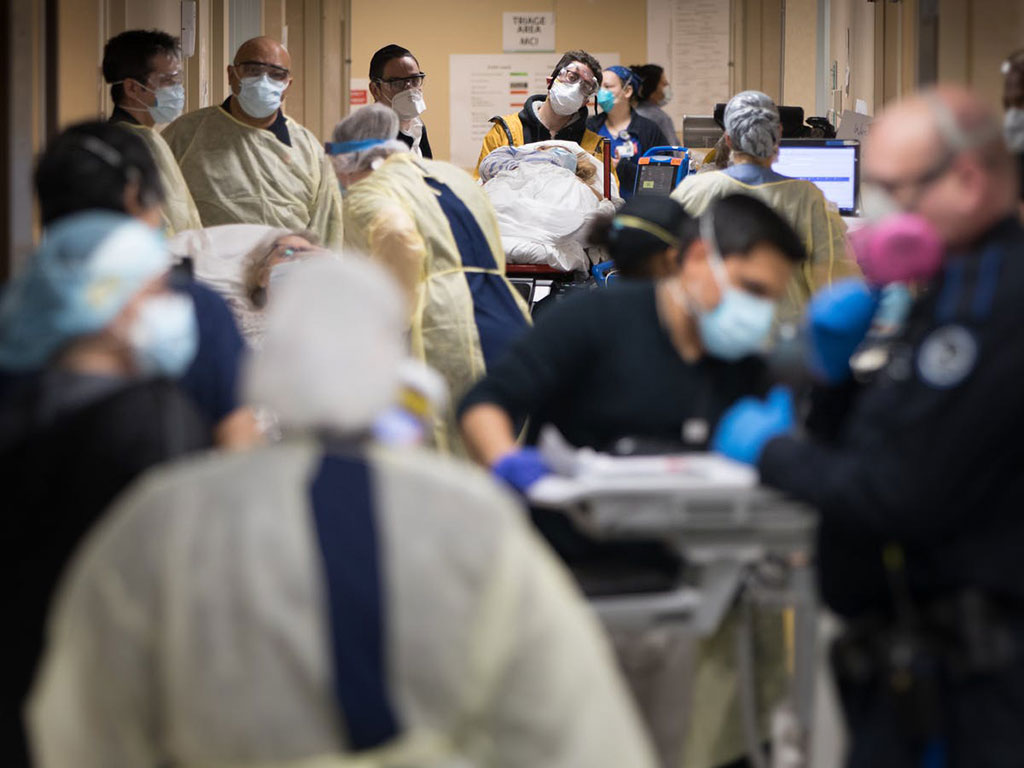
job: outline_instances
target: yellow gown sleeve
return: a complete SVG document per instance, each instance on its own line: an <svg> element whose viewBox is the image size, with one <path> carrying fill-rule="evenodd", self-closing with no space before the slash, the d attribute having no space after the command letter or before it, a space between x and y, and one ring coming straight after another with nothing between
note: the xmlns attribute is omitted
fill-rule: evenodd
<svg viewBox="0 0 1024 768"><path fill-rule="evenodd" d="M324 246L333 250L340 250L343 242L343 217L341 196L334 171L328 159L323 157L320 180L310 213L310 230L318 234Z"/></svg>
<svg viewBox="0 0 1024 768"><path fill-rule="evenodd" d="M167 235L171 236L183 231L202 228L200 216L173 152L160 134L148 127L125 125L128 129L140 136L146 143L155 161L165 196L161 212L161 219Z"/></svg>

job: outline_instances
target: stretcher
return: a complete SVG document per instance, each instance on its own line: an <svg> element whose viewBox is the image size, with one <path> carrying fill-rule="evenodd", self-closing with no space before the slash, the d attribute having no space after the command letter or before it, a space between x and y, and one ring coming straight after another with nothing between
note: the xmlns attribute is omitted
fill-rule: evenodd
<svg viewBox="0 0 1024 768"><path fill-rule="evenodd" d="M752 611L756 606L786 608L789 692L779 704L777 721L788 731L789 756L809 754L815 682L817 603L811 566L815 521L812 511L758 484L755 470L712 454L617 457L569 448L552 428L544 428L539 448L555 473L536 482L527 493L532 506L565 512L583 532L599 540L659 539L672 546L686 565L676 587L663 592L595 597L589 602L612 635L662 629L699 639L711 636L731 612L739 612L736 652L744 741L750 763L757 768L769 765L763 753L756 703ZM664 765L678 768L694 704L689 698L696 670L692 659L666 665L664 679L639 702ZM800 765L798 756L785 765Z"/></svg>

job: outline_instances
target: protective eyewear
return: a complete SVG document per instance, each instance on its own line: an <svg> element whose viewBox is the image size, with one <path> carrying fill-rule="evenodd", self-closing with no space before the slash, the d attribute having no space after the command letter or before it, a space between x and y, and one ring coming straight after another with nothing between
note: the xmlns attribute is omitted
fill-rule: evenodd
<svg viewBox="0 0 1024 768"><path fill-rule="evenodd" d="M394 78L376 78L375 82L386 85L393 90L405 90L411 88L421 88L427 73L420 72L418 74L406 77Z"/></svg>
<svg viewBox="0 0 1024 768"><path fill-rule="evenodd" d="M893 180L886 180L866 177L863 181L864 185L877 188L898 202L907 200L906 195L902 194L904 190L914 190L904 210L913 210L924 194L928 187L935 183L950 170L956 157L956 153L947 153L937 163L927 170L909 179Z"/></svg>
<svg viewBox="0 0 1024 768"><path fill-rule="evenodd" d="M290 76L290 70L276 65L254 61L245 61L234 66L235 72L240 78L261 77L265 74L269 79L280 82L286 81Z"/></svg>
<svg viewBox="0 0 1024 768"><path fill-rule="evenodd" d="M581 91L587 96L591 96L598 90L599 86L598 82L592 77L585 75L575 68L568 67L564 67L559 73L556 79L566 84L573 85L579 84Z"/></svg>
<svg viewBox="0 0 1024 768"><path fill-rule="evenodd" d="M160 74L155 73L149 77L151 82L150 87L154 88L169 87L183 84L183 74L180 70L175 72Z"/></svg>

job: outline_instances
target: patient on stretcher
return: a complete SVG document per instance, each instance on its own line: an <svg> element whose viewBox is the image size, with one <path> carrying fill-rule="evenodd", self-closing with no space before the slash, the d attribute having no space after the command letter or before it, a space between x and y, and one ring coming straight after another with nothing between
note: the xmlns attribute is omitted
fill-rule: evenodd
<svg viewBox="0 0 1024 768"><path fill-rule="evenodd" d="M502 146L489 153L480 164L479 175L497 213L507 263L544 265L565 271L588 271L591 264L603 261L604 254L588 254L585 234L595 216L614 213L618 191L612 179L612 200L605 200L603 192L603 167L600 161L571 141L547 141L515 147Z"/></svg>

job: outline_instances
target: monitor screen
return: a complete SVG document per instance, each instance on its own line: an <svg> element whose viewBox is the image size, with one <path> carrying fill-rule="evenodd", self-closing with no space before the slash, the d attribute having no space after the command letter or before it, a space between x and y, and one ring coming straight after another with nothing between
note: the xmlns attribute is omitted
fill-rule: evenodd
<svg viewBox="0 0 1024 768"><path fill-rule="evenodd" d="M811 181L822 191L826 198L835 204L843 215L853 215L856 209L859 180L859 143L855 141L827 140L783 140L780 146L779 157L772 167L776 172L785 176Z"/></svg>
<svg viewBox="0 0 1024 768"><path fill-rule="evenodd" d="M638 166L638 176L635 188L635 195L661 195L668 196L673 190L679 169L679 165L661 164L643 164Z"/></svg>

